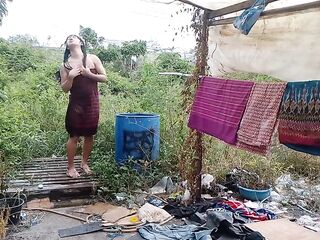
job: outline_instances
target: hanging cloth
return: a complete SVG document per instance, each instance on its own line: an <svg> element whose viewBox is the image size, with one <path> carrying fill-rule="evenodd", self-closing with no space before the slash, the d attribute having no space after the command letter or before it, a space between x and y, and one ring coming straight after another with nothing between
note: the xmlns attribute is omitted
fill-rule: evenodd
<svg viewBox="0 0 320 240"><path fill-rule="evenodd" d="M254 4L249 8L245 10L242 14L235 19L233 24L235 28L239 29L243 35L244 34L247 35L250 31L253 26L259 18L261 13L263 12L266 6L266 1L264 0L256 0Z"/></svg>
<svg viewBox="0 0 320 240"><path fill-rule="evenodd" d="M307 82L292 82L288 83L281 104L279 118L279 139L280 143L284 144L296 150L318 155L314 153L319 152L318 148L320 147L320 91L319 86L320 81L309 81Z"/></svg>
<svg viewBox="0 0 320 240"><path fill-rule="evenodd" d="M236 139L237 133L242 116L254 83L250 81L231 80L208 77L205 77L201 79L200 85L197 91L190 115L188 125L190 128L199 130L201 132L206 133L222 140L227 143L234 145L236 144Z"/></svg>
<svg viewBox="0 0 320 240"><path fill-rule="evenodd" d="M305 153L317 156L320 156L320 149L319 147L315 147L303 145L293 144L283 144L287 147L296 151Z"/></svg>
<svg viewBox="0 0 320 240"><path fill-rule="evenodd" d="M237 133L237 147L256 153L264 155L267 154L271 141L272 134L273 134L276 122L281 101L286 85L286 83L273 83L269 84L261 83L256 83L253 87L242 119L240 125L239 129Z"/></svg>

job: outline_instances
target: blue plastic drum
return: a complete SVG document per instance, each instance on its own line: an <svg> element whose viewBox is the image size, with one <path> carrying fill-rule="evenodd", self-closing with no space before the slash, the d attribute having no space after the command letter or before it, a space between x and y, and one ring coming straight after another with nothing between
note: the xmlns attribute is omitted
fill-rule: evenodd
<svg viewBox="0 0 320 240"><path fill-rule="evenodd" d="M116 158L117 165L122 165L126 163L129 159L138 160L136 159L149 160L156 160L159 158L160 138L160 116L156 114L132 113L121 113L116 115L115 132Z"/></svg>

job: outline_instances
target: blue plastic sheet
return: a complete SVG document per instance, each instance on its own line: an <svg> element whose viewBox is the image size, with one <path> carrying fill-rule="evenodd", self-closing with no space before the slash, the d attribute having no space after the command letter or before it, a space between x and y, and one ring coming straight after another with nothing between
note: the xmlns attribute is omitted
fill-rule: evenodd
<svg viewBox="0 0 320 240"><path fill-rule="evenodd" d="M233 24L235 28L239 29L243 34L247 35L250 31L253 26L259 18L261 13L263 12L266 6L266 1L264 0L256 0L254 4L249 8L244 11L241 15L236 18Z"/></svg>

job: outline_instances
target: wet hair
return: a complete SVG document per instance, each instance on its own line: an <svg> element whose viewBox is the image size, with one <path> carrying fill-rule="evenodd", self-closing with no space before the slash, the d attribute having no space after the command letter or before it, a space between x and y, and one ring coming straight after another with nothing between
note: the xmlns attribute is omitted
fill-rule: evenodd
<svg viewBox="0 0 320 240"><path fill-rule="evenodd" d="M80 41L81 45L81 49L83 53L83 57L82 62L83 62L83 66L86 67L86 60L87 56L86 47L85 41L81 38L79 36L75 35L72 34L67 37L64 44L66 45L66 47L63 58L63 62L65 67L69 70L73 69L72 68L69 63L68 60L70 56L70 49L68 49L67 42L68 38L72 36L73 36L77 37Z"/></svg>

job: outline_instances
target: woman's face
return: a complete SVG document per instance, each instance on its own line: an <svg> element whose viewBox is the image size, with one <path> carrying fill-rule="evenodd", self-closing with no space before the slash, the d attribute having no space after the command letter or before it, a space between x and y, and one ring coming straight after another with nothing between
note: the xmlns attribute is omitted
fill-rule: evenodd
<svg viewBox="0 0 320 240"><path fill-rule="evenodd" d="M78 36L75 35L71 35L67 37L66 42L67 47L71 48L69 47L73 46L81 46L81 42Z"/></svg>

